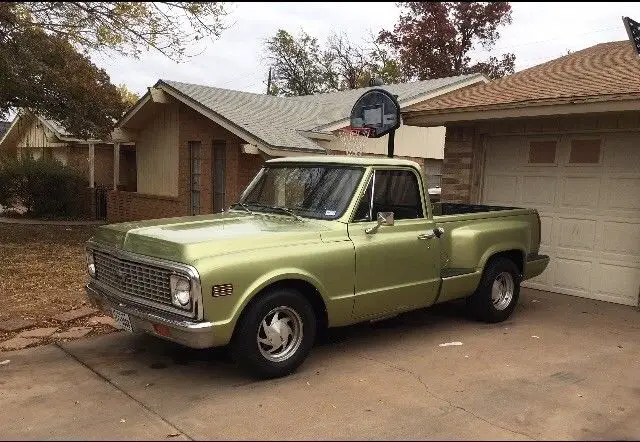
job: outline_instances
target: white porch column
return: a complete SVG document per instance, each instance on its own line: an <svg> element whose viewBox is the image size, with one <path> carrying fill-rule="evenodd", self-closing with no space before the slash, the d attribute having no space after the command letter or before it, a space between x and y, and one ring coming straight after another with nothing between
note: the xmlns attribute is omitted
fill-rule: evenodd
<svg viewBox="0 0 640 442"><path fill-rule="evenodd" d="M120 165L120 142L115 142L113 152L114 158L113 165L114 163L113 174L113 189L117 191L117 186L119 185Z"/></svg>
<svg viewBox="0 0 640 442"><path fill-rule="evenodd" d="M95 161L95 147L94 143L90 143L89 146L89 186L90 188L94 188L94 175L95 169L94 171Z"/></svg>

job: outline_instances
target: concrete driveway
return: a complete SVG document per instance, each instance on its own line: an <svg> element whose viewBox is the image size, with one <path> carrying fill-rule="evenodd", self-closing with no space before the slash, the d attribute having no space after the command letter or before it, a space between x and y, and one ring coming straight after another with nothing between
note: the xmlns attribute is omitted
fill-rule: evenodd
<svg viewBox="0 0 640 442"><path fill-rule="evenodd" d="M489 325L466 320L455 303L413 313L374 325L368 324L337 330L328 344L317 346L298 372L283 379L257 382L236 372L225 351L191 351L149 337L119 333L66 343L0 354L0 361L11 360L0 367L0 433L3 439L502 439L640 439L640 313L634 308L524 289L515 315L505 323ZM451 341L463 342L461 346L438 346Z"/></svg>

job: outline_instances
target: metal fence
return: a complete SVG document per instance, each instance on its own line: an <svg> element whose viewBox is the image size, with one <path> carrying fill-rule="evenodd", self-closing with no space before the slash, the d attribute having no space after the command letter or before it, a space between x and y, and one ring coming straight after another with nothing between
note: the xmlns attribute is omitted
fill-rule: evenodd
<svg viewBox="0 0 640 442"><path fill-rule="evenodd" d="M108 189L107 187L98 185L94 189L94 199L93 197L94 205L94 216L96 220L103 220L107 218L107 195Z"/></svg>

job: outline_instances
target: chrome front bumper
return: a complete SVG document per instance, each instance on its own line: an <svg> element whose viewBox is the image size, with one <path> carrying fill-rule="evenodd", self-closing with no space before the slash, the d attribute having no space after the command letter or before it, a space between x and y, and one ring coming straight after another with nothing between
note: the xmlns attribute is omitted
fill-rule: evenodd
<svg viewBox="0 0 640 442"><path fill-rule="evenodd" d="M158 313L129 304L104 293L89 283L86 287L86 292L91 303L109 316L113 316L112 309L128 314L134 332L143 332L193 348L207 348L215 346L214 324L210 322L195 322L183 319L170 318ZM154 324L167 326L170 332L166 335L157 333L154 328Z"/></svg>

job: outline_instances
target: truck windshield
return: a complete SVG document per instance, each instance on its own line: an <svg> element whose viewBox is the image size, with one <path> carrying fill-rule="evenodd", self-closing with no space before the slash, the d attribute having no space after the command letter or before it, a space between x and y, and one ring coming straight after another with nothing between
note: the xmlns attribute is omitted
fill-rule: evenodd
<svg viewBox="0 0 640 442"><path fill-rule="evenodd" d="M254 184L247 192L241 202L250 211L281 213L286 209L296 215L304 217L320 219L335 219L342 216L353 195L354 191L362 177L364 169L358 168L330 165L301 166L274 166L264 167L260 172Z"/></svg>

